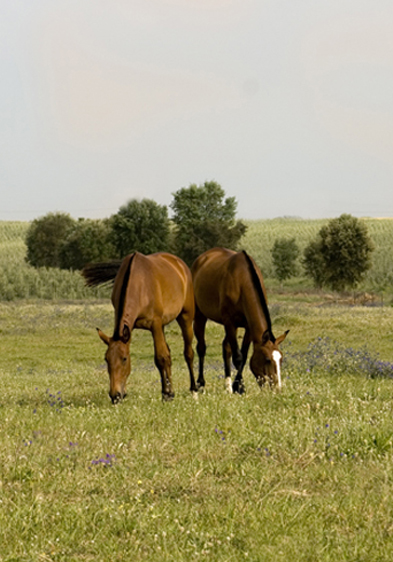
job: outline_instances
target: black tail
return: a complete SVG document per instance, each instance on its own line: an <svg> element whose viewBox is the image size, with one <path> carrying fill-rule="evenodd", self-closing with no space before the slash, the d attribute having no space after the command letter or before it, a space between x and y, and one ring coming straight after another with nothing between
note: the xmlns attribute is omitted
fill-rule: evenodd
<svg viewBox="0 0 393 562"><path fill-rule="evenodd" d="M81 273L85 280L86 285L91 287L100 285L105 283L112 282L115 278L122 262L121 260L108 262L96 263L87 264L83 269Z"/></svg>
<svg viewBox="0 0 393 562"><path fill-rule="evenodd" d="M250 257L245 250L242 251L247 261L252 277L254 285L259 295L262 308L266 320L271 341L275 342L275 338L272 331L272 326L271 319L268 307L262 287L260 280L257 273L253 262Z"/></svg>

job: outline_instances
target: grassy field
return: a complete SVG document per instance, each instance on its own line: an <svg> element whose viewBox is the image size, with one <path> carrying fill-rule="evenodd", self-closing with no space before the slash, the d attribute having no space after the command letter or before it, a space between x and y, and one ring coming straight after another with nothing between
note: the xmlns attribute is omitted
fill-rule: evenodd
<svg viewBox="0 0 393 562"><path fill-rule="evenodd" d="M189 395L187 370L183 361L178 330L173 324L166 331L172 352L175 401L162 404L159 377L152 360L153 349L150 334L139 331L133 333L131 374L126 401L113 408L109 400L103 345L95 334L96 325L111 333L113 312L108 301L0 303L0 373L2 384L0 403L0 561L193 561L335 561L377 562L393 560L393 432L392 417L393 307L350 307L329 305L320 294L302 300L272 293L270 300L275 334L291 329L285 345L284 386L283 391L260 390L248 369L245 373L246 394L242 397L225 394L220 348L222 329L208 324L207 391L196 401Z"/></svg>

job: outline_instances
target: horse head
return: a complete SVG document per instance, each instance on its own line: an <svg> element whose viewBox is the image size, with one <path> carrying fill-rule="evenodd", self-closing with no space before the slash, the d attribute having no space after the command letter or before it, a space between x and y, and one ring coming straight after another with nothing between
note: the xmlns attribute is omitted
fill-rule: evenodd
<svg viewBox="0 0 393 562"><path fill-rule="evenodd" d="M108 336L98 329L97 329L100 339L106 344L107 348L105 359L107 365L110 383L109 395L114 405L126 396L126 383L131 371L131 364L129 351L130 343L130 332L128 326L125 326L122 335L119 339L115 339Z"/></svg>
<svg viewBox="0 0 393 562"><path fill-rule="evenodd" d="M262 387L265 383L267 379L270 385L275 385L281 388L282 384L281 375L282 353L279 348L279 346L286 337L289 331L289 330L273 341L272 342L270 331L266 330L263 335L261 342L254 343L254 349L250 361L250 368L256 378L258 383Z"/></svg>

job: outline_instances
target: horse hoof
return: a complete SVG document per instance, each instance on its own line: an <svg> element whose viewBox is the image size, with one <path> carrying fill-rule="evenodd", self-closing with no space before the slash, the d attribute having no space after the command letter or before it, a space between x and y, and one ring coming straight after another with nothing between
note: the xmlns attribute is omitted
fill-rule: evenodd
<svg viewBox="0 0 393 562"><path fill-rule="evenodd" d="M198 401L199 397L198 393L197 391L193 391L192 394L194 400Z"/></svg>
<svg viewBox="0 0 393 562"><path fill-rule="evenodd" d="M233 384L232 389L234 394L235 393L241 395L245 393L245 388L244 384L240 383L239 383L235 381Z"/></svg>
<svg viewBox="0 0 393 562"><path fill-rule="evenodd" d="M203 393L205 392L205 383L202 383L204 384L198 382L197 385L198 392Z"/></svg>
<svg viewBox="0 0 393 562"><path fill-rule="evenodd" d="M232 394L233 392L233 390L231 380L232 379L228 378L225 381L225 388L227 392L227 393Z"/></svg>
<svg viewBox="0 0 393 562"><path fill-rule="evenodd" d="M174 398L174 394L172 393L170 394L163 394L162 396L162 400L165 402L169 402L173 400Z"/></svg>

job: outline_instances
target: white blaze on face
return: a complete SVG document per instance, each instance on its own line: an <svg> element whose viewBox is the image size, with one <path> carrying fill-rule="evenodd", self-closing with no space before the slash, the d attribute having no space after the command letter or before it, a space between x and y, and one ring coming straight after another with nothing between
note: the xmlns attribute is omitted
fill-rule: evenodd
<svg viewBox="0 0 393 562"><path fill-rule="evenodd" d="M282 356L281 352L277 350L274 350L272 354L273 360L274 360L276 364L276 368L278 384L278 385L280 389L282 385L281 378L281 365L280 363Z"/></svg>

